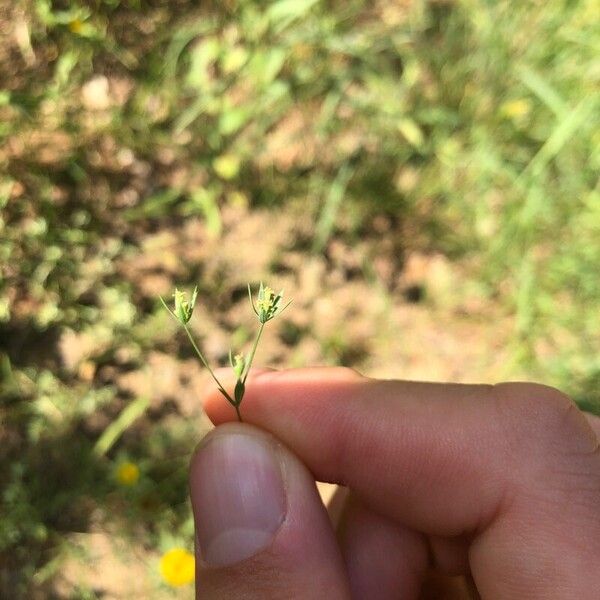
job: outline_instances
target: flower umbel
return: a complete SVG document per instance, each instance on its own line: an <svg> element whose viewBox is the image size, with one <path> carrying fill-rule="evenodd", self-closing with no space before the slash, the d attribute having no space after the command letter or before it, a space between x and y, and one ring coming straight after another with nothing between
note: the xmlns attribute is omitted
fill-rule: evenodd
<svg viewBox="0 0 600 600"><path fill-rule="evenodd" d="M195 558L191 553L182 548L174 548L165 553L161 558L159 567L161 576L165 582L174 587L179 587L193 582L195 577Z"/></svg>
<svg viewBox="0 0 600 600"><path fill-rule="evenodd" d="M250 286L248 286L249 297L254 311L262 325L272 319L287 308L288 304L282 307L283 290L276 295L272 288L265 286L261 282L258 290L256 305L254 303Z"/></svg>

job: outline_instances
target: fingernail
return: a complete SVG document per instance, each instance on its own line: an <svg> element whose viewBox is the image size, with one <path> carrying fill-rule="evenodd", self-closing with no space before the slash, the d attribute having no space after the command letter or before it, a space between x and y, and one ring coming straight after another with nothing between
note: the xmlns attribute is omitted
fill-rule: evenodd
<svg viewBox="0 0 600 600"><path fill-rule="evenodd" d="M261 437L234 432L214 435L198 452L193 461L190 477L191 497L201 558L208 566L224 566L233 564L250 557L269 544L284 518L286 502L283 480L275 446Z"/></svg>

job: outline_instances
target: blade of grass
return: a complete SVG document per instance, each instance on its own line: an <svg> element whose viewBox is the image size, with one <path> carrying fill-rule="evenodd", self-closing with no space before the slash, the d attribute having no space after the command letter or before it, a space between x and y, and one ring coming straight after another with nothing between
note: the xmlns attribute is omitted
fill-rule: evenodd
<svg viewBox="0 0 600 600"><path fill-rule="evenodd" d="M568 110L568 105L554 88L539 73L528 67L522 66L517 69L517 75L520 81L527 87L559 118L564 118Z"/></svg>
<svg viewBox="0 0 600 600"><path fill-rule="evenodd" d="M149 398L145 397L139 397L126 406L119 415L104 431L95 444L93 451L95 455L99 457L104 456L113 446L122 434L139 418L144 414L149 405Z"/></svg>
<svg viewBox="0 0 600 600"><path fill-rule="evenodd" d="M532 159L525 169L523 173L530 173L535 177L540 175L552 159L557 156L564 146L575 134L581 126L585 123L592 113L597 103L590 96L586 96L575 108L575 109L559 122L544 144Z"/></svg>
<svg viewBox="0 0 600 600"><path fill-rule="evenodd" d="M339 208L352 173L349 165L346 162L340 169L335 179L332 184L317 223L315 237L313 243L312 252L317 253L322 252L331 234Z"/></svg>

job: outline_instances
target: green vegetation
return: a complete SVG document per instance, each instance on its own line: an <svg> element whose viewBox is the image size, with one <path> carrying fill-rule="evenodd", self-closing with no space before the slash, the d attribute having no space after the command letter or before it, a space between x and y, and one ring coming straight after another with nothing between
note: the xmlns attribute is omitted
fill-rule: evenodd
<svg viewBox="0 0 600 600"><path fill-rule="evenodd" d="M187 366L185 341L155 299L175 286L198 286L202 314L196 326L206 346L219 346L218 329L233 334L237 346L249 341L250 328L227 316L245 299L242 282L297 276L296 285L308 287L301 267L289 267L280 256L326 257L326 266L370 243L363 257L340 271L348 282L365 281L388 308L403 296L381 272L399 273L412 253L444 256L458 273L456 302L426 290L425 301L432 311L469 312L465 293L485 307L472 318L507 323L508 364L500 376L528 376L562 388L588 409L600 412L600 68L600 31L596 0L531 2L473 0L394 2L302 0L195 2L188 0L24 0L0 12L1 27L11 34L0 39L0 373L0 596L35 598L57 592L65 552L73 552L72 532L116 529L136 547L151 548L147 572L156 572L154 559L174 545L191 548L192 525L186 501L186 460L202 429L195 420L182 417L177 390L151 402L142 385L126 385L163 351ZM370 348L351 343L346 330L318 330L312 316L294 321L289 308L279 334L288 355L272 353L279 365L306 361L366 366ZM257 272L237 274L220 254L220 241L241 222L252 232L253 219L263 219L252 239L238 242L238 260L261 265ZM258 257L256 245L287 212L299 218L294 237L273 247L267 260ZM140 467L136 485L120 485L113 475L123 460ZM320 344L313 355L295 352L300 340L313 336ZM63 597L96 597L83 583ZM162 598L171 592L149 574L149 585ZM303 292L285 286L303 308ZM217 348L211 355L226 365L227 356ZM383 254L390 268L377 268Z"/></svg>

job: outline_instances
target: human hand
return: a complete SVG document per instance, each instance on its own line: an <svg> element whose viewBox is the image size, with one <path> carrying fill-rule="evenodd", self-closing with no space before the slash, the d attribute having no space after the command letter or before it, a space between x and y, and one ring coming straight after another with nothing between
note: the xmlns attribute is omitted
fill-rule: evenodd
<svg viewBox="0 0 600 600"><path fill-rule="evenodd" d="M217 428L204 439L191 460L190 485L196 528L197 598L297 599L407 599L420 597L427 571L467 576L483 599L600 599L600 419L580 412L561 392L536 384L508 383L495 386L418 383L367 379L347 369L305 369L277 372L264 370L249 379L244 405L245 424L230 423ZM314 479L346 485L349 491L339 522L330 518L316 491ZM217 426L237 417L215 390L205 397L205 410ZM436 597L447 598L449 593L438 591Z"/></svg>

